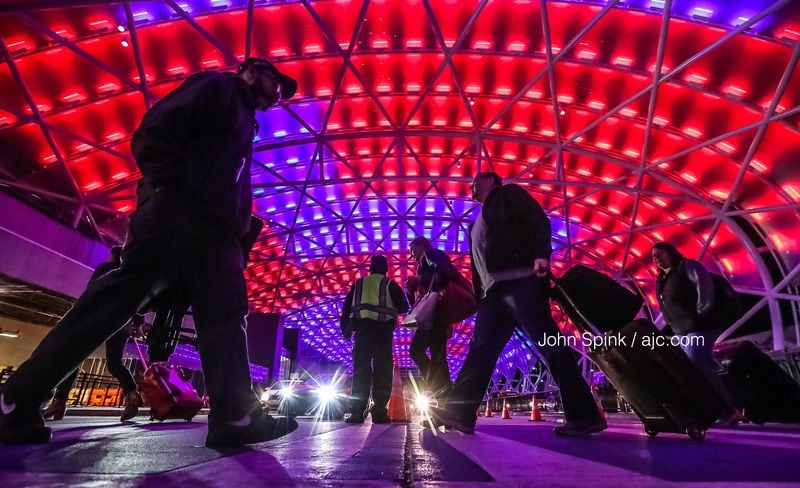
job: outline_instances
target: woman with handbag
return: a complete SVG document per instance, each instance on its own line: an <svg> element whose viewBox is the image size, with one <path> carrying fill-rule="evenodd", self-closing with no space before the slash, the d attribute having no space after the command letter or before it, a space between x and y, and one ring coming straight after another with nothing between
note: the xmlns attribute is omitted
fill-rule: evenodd
<svg viewBox="0 0 800 488"><path fill-rule="evenodd" d="M410 243L410 253L418 264L416 276L409 279L406 284L407 293L413 305L421 306L426 293L438 293L436 309L432 322L421 323L417 329L410 345L410 355L422 374L425 386L439 402L449 394L452 387L446 353L447 341L452 335L452 324L445 309L444 291L456 271L449 258L443 251L433 248L429 240L423 236L418 236ZM426 354L430 348L430 358ZM431 294L428 299L433 298Z"/></svg>

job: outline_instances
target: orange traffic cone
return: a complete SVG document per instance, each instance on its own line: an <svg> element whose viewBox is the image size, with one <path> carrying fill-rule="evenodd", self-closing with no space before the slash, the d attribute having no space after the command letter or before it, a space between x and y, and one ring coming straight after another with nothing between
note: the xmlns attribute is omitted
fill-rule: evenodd
<svg viewBox="0 0 800 488"><path fill-rule="evenodd" d="M480 417L482 414L480 407L479 406L476 412L476 417Z"/></svg>
<svg viewBox="0 0 800 488"><path fill-rule="evenodd" d="M410 422L409 410L405 404L403 384L399 374L399 370L396 365L393 370L393 376L391 396L388 407L388 415L393 422Z"/></svg>
<svg viewBox="0 0 800 488"><path fill-rule="evenodd" d="M485 416L486 418L490 418L494 416L493 415L489 402L487 402L486 410L485 412Z"/></svg>
<svg viewBox="0 0 800 488"><path fill-rule="evenodd" d="M533 403L533 409L531 413L531 417L528 421L535 422L539 422L543 421L539 407L538 403L534 402Z"/></svg>
<svg viewBox="0 0 800 488"><path fill-rule="evenodd" d="M511 419L511 417L510 412L508 408L507 403L504 402L503 408L502 415L501 419Z"/></svg>

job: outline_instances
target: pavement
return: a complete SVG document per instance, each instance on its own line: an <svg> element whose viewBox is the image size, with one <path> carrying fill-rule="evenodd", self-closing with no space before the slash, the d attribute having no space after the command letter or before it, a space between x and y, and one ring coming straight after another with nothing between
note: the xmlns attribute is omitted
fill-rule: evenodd
<svg viewBox="0 0 800 488"><path fill-rule="evenodd" d="M716 487L759 487L800 486L800 425L743 425L736 429L710 430L703 442L691 441L686 435L664 434L649 439L636 418L628 414L609 414L609 430L586 438L561 438L551 432L559 419L546 414L544 422L528 422L528 416L521 413L509 420L480 418L475 436L452 431L432 431L411 423L349 425L340 421L320 422L301 418L299 430L285 437L243 448L214 450L203 447L208 421L203 415L190 422L152 422L144 415L124 424L112 417L72 415L51 424L55 432L50 444L30 446L0 446L0 478L4 487L74 486L155 487L361 487L407 486L598 487L660 487L665 486Z"/></svg>

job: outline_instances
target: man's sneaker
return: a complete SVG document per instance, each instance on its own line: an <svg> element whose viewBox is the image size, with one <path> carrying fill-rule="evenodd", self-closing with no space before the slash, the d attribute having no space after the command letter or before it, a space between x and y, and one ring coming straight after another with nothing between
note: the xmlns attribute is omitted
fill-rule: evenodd
<svg viewBox="0 0 800 488"><path fill-rule="evenodd" d="M39 409L34 405L23 405L13 402L4 394L0 394L0 443L17 444L48 443L51 437L51 429L45 426L44 420Z"/></svg>
<svg viewBox="0 0 800 488"><path fill-rule="evenodd" d="M454 429L467 434L475 434L475 419L467 420L450 410L437 407L429 407L433 427L445 426L448 429Z"/></svg>
<svg viewBox="0 0 800 488"><path fill-rule="evenodd" d="M219 423L215 425L209 425L209 430L206 440L206 446L214 448L219 447L230 447L262 442L278 438L290 433L299 428L296 420L285 417L272 417L259 408L240 421L232 423Z"/></svg>
<svg viewBox="0 0 800 488"><path fill-rule="evenodd" d="M606 420L601 419L590 419L592 420L566 422L565 424L554 427L554 432L556 435L567 436L583 436L603 431L608 428Z"/></svg>

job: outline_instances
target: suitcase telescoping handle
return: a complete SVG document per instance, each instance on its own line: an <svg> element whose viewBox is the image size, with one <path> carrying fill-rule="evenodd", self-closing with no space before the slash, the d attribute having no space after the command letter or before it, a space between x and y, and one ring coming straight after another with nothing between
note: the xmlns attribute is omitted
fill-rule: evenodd
<svg viewBox="0 0 800 488"><path fill-rule="evenodd" d="M146 371L150 366L144 356L141 349L138 339L134 336L132 339L136 348L139 357L142 362L143 366Z"/></svg>
<svg viewBox="0 0 800 488"><path fill-rule="evenodd" d="M172 386L165 380L164 375L160 374L155 374L154 377L161 383L162 387L173 400L176 401L179 399L180 395L179 396L180 391ZM146 372L150 367L142 352L140 345L137 339L134 336L133 340L137 350L137 352L145 368Z"/></svg>
<svg viewBox="0 0 800 488"><path fill-rule="evenodd" d="M569 294L562 286L559 279L554 276L552 272L548 272L548 279L554 284L553 291L553 297L557 303L561 306L570 318L575 322L581 322L576 324L580 328L591 333L595 336L602 336L603 334L595 324L585 316L569 295Z"/></svg>

